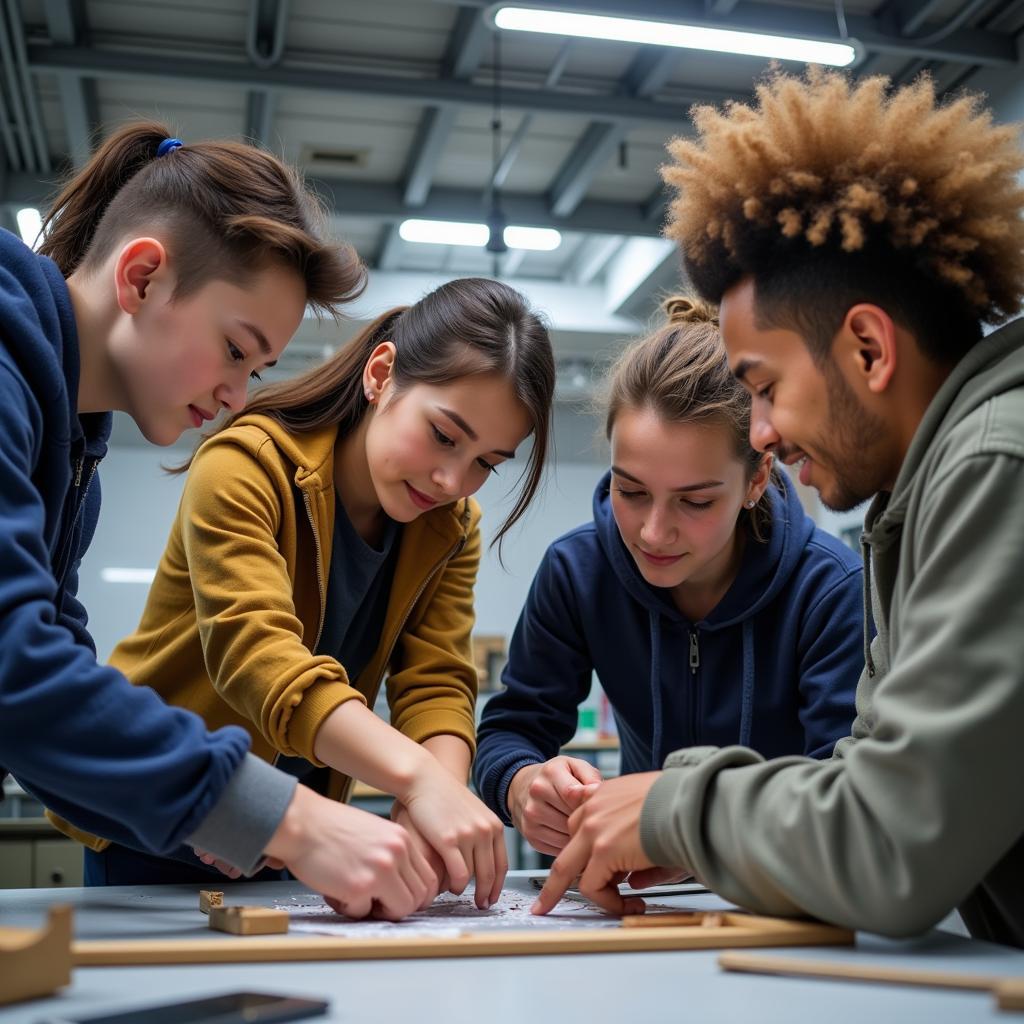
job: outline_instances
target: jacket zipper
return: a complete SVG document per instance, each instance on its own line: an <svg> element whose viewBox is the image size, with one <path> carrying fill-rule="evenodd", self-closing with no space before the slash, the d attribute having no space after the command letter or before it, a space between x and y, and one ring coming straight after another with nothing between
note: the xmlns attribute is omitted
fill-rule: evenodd
<svg viewBox="0 0 1024 1024"><path fill-rule="evenodd" d="M700 665L700 659L698 635L697 631L691 630L689 634L689 664L691 675L695 675Z"/></svg>
<svg viewBox="0 0 1024 1024"><path fill-rule="evenodd" d="M303 491L304 502L314 539L316 554L316 570L320 600L320 612L318 629L314 644L311 649L311 653L315 653L319 643L325 619L326 609L326 596L323 576L322 557L322 551L318 533L314 522L310 498L307 492Z"/></svg>
<svg viewBox="0 0 1024 1024"><path fill-rule="evenodd" d="M690 746L698 743L698 709L699 697L697 672L700 666L699 631L695 629L689 632L689 663L692 685L687 689L690 735Z"/></svg>
<svg viewBox="0 0 1024 1024"><path fill-rule="evenodd" d="M394 633L383 664L384 668L374 683L373 692L375 698L385 671L398 639L412 610L430 582L439 569L459 553L466 543L466 539L463 535L456 543L433 567L421 583L412 599L407 606L398 624L398 628Z"/></svg>
<svg viewBox="0 0 1024 1024"><path fill-rule="evenodd" d="M84 454L78 457L75 463L75 473L73 483L73 487L75 491L73 516L57 559L54 565L55 576L59 585L59 593L63 595L64 581L71 555L70 549L84 503L84 498L87 493L98 467L99 459L93 460L83 489L82 481L85 458Z"/></svg>

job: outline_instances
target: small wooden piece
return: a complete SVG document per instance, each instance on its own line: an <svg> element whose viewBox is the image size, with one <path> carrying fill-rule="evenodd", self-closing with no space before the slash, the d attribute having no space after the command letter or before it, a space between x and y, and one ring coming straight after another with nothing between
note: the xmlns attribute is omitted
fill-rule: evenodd
<svg viewBox="0 0 1024 1024"><path fill-rule="evenodd" d="M259 906L221 906L212 906L209 913L210 928L238 935L262 935L287 933L289 925L289 913L285 910Z"/></svg>
<svg viewBox="0 0 1024 1024"><path fill-rule="evenodd" d="M996 1002L999 1009L1013 1011L1024 1011L1024 979L1003 979L995 985Z"/></svg>
<svg viewBox="0 0 1024 1024"><path fill-rule="evenodd" d="M220 891L200 890L199 895L199 908L201 912L208 915L212 908L223 906L223 901L224 893Z"/></svg>
<svg viewBox="0 0 1024 1024"><path fill-rule="evenodd" d="M639 915L628 915L622 919L622 928L677 927L695 926L705 928L719 928L728 925L725 914L718 912L656 912Z"/></svg>
<svg viewBox="0 0 1024 1024"><path fill-rule="evenodd" d="M69 906L53 906L49 911L47 926L41 930L0 927L0 1004L45 996L70 983L72 963L72 912Z"/></svg>
<svg viewBox="0 0 1024 1024"><path fill-rule="evenodd" d="M891 967L866 963L836 962L735 952L725 952L718 957L719 965L726 970L850 981L863 981L993 992L999 1010L1024 1011L1024 979L901 967Z"/></svg>

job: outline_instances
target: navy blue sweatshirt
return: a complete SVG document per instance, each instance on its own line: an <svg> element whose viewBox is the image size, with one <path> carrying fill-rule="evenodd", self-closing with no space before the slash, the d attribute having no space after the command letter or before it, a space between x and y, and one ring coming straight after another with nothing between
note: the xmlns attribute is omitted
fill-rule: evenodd
<svg viewBox="0 0 1024 1024"><path fill-rule="evenodd" d="M0 230L0 764L48 807L78 827L133 846L169 853L185 840L200 842L245 870L252 866L290 799L292 782L268 781L277 818L255 825L245 817L257 776L266 784L262 762L245 754L250 740L244 730L232 727L209 733L198 715L166 706L152 690L131 685L121 673L97 663L85 610L77 598L78 566L91 540L99 513L100 491L96 468L106 451L112 420L109 414L78 415L79 357L78 340L69 290L55 263L32 252L13 234ZM231 836L241 826L248 836Z"/></svg>
<svg viewBox="0 0 1024 1024"><path fill-rule="evenodd" d="M860 561L843 543L813 526L788 482L769 488L772 517L770 535L765 544L748 537L737 578L717 606L701 622L686 621L666 590L647 583L622 540L612 513L607 473L594 491L593 521L568 533L549 546L535 577L511 642L509 660L502 677L506 689L488 700L479 731L474 781L485 803L508 824L507 789L513 777L522 767L551 759L576 732L578 704L587 697L595 670L614 712L620 737L623 774L656 769L671 750L698 745L749 745L767 757L789 754L829 757L835 742L848 733L854 716L854 690L863 665Z"/></svg>

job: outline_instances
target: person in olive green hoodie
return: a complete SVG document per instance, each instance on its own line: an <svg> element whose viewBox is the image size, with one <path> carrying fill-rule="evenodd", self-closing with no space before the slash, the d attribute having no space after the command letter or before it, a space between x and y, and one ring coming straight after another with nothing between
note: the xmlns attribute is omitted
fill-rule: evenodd
<svg viewBox="0 0 1024 1024"><path fill-rule="evenodd" d="M533 435L517 502L496 535L498 540L527 508L543 472L554 387L554 361L546 328L519 293L498 281L464 278L443 285L413 305L383 314L323 365L294 380L268 387L199 447L138 629L115 649L110 661L134 683L151 687L169 703L196 711L211 728L234 723L251 733L254 754L283 768L328 797L345 800L354 777L397 797L393 818L410 832L436 875L427 903L444 887L461 893L475 876L476 904L488 907L499 896L507 865L502 825L466 785L475 739L476 672L470 648L474 587L480 556L480 508L469 497ZM81 832L56 819L57 826L86 844L86 884L207 881L214 872L213 858L182 848L174 858L150 856ZM371 711L385 673L391 726Z"/></svg>
<svg viewBox="0 0 1024 1024"><path fill-rule="evenodd" d="M972 935L1024 947L1024 789L1021 785L1024 674L1024 320L983 337L982 326L1017 314L1024 286L1024 197L1019 126L995 126L974 96L939 104L928 78L889 93L887 80L811 71L801 78L775 74L760 85L754 106L696 110L697 140L675 140L665 178L678 189L668 233L682 246L685 268L701 295L721 302L721 326L733 371L753 395L751 442L793 466L831 508L848 509L873 496L861 544L877 637L867 649L852 732L824 763L792 756L767 761L744 747L684 749L669 755L662 772L604 782L569 822L573 835L535 909L544 912L579 870L582 891L618 913L643 910L636 897L620 897L615 883L630 871L633 885L690 871L726 898L762 913L815 916L840 925L898 936L922 932L957 906Z"/></svg>

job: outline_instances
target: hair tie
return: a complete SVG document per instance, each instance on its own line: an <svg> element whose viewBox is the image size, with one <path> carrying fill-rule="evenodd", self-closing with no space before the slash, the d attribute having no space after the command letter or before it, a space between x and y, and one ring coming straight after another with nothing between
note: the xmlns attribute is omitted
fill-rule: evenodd
<svg viewBox="0 0 1024 1024"><path fill-rule="evenodd" d="M183 146L183 142L179 139L175 138L165 138L159 145L156 153L156 157L162 157L174 150Z"/></svg>

